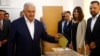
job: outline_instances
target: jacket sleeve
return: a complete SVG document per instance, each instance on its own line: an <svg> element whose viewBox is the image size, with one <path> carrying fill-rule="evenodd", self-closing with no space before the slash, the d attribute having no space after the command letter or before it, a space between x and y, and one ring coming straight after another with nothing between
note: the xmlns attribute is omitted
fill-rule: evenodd
<svg viewBox="0 0 100 56"><path fill-rule="evenodd" d="M17 25L11 24L11 29L8 40L8 47L7 45L8 49L7 53L8 51L8 56L14 56L14 54L15 42L16 30L15 26Z"/></svg>
<svg viewBox="0 0 100 56"><path fill-rule="evenodd" d="M85 39L84 41L85 37L85 33L86 29L86 23L84 19L83 21L79 23L79 25L77 33L77 43L80 43L78 44L77 44L77 48L82 48L82 47L84 44Z"/></svg>
<svg viewBox="0 0 100 56"><path fill-rule="evenodd" d="M48 35L46 31L43 26L44 25L41 26L42 30L42 39L48 42L54 43L58 43L58 41L56 41L54 36Z"/></svg>
<svg viewBox="0 0 100 56"><path fill-rule="evenodd" d="M86 27L86 22L85 19L82 23L81 28L82 36L81 34L82 38L81 36L82 40L81 38L79 45L79 49L80 47L81 49L84 44L85 40L84 41L85 37Z"/></svg>

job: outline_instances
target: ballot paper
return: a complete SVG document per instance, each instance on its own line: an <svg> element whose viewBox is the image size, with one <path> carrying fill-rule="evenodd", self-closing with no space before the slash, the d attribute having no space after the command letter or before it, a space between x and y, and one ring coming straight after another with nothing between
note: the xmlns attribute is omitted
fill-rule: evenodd
<svg viewBox="0 0 100 56"><path fill-rule="evenodd" d="M62 35L61 34L59 41L59 45L63 48L65 49L68 43L68 41L66 37Z"/></svg>

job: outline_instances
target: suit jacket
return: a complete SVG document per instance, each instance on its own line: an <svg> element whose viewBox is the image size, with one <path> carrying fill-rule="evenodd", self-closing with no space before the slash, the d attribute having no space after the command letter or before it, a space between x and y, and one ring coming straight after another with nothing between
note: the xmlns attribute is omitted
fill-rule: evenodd
<svg viewBox="0 0 100 56"><path fill-rule="evenodd" d="M62 20L58 22L58 33L62 33L62 24L63 20Z"/></svg>
<svg viewBox="0 0 100 56"><path fill-rule="evenodd" d="M68 46L70 44L71 40L71 31L72 23L72 19L67 26L66 24L66 27L65 27L63 35L68 39Z"/></svg>
<svg viewBox="0 0 100 56"><path fill-rule="evenodd" d="M58 33L61 33L68 39L68 45L67 46L70 44L71 40L71 29L72 21L70 21L68 25L67 24L65 28L62 33L62 23L64 20L62 20L58 22Z"/></svg>
<svg viewBox="0 0 100 56"><path fill-rule="evenodd" d="M0 38L1 42L3 39L7 39L8 37L8 35L10 31L10 22L6 20L3 20L3 26L1 31L0 29Z"/></svg>
<svg viewBox="0 0 100 56"><path fill-rule="evenodd" d="M98 46L100 49L100 15L99 15L96 21L92 32L91 29L91 24L92 18L89 18L87 22L86 37L85 39L87 44L90 44L91 42L95 42L97 48Z"/></svg>
<svg viewBox="0 0 100 56"><path fill-rule="evenodd" d="M58 33L62 33L62 23L64 20L64 16L62 16L62 18L58 23Z"/></svg>
<svg viewBox="0 0 100 56"><path fill-rule="evenodd" d="M48 36L46 32L42 23L35 19L34 24L35 24L34 28L35 26L34 31L35 29L34 34L34 38L33 40L30 34L27 26L25 20L23 16L22 18L20 18L16 20L13 22L12 22L11 26L11 30L8 41L8 56L14 56L14 52L15 54L15 56L41 56L41 55L40 51L41 53L40 46L40 40L41 38L46 41L52 42L56 42L54 38L50 36ZM14 47L16 43L16 48L14 48Z"/></svg>

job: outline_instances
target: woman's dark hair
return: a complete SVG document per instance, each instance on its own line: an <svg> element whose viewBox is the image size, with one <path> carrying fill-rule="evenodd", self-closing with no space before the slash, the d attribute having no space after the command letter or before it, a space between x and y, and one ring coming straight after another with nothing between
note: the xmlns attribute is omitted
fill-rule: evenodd
<svg viewBox="0 0 100 56"><path fill-rule="evenodd" d="M74 15L75 10L77 10L78 14L79 14L78 19L78 21L82 21L84 17L84 15L81 7L79 6L78 6L74 8L73 13L73 19L76 20L75 16Z"/></svg>

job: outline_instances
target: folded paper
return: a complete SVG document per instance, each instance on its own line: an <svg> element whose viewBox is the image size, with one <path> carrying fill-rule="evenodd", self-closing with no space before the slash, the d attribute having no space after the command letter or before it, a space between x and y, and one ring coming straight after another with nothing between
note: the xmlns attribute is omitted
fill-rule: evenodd
<svg viewBox="0 0 100 56"><path fill-rule="evenodd" d="M67 44L68 44L68 41L66 37L62 35L61 35L59 40L59 44L62 48L66 48Z"/></svg>

